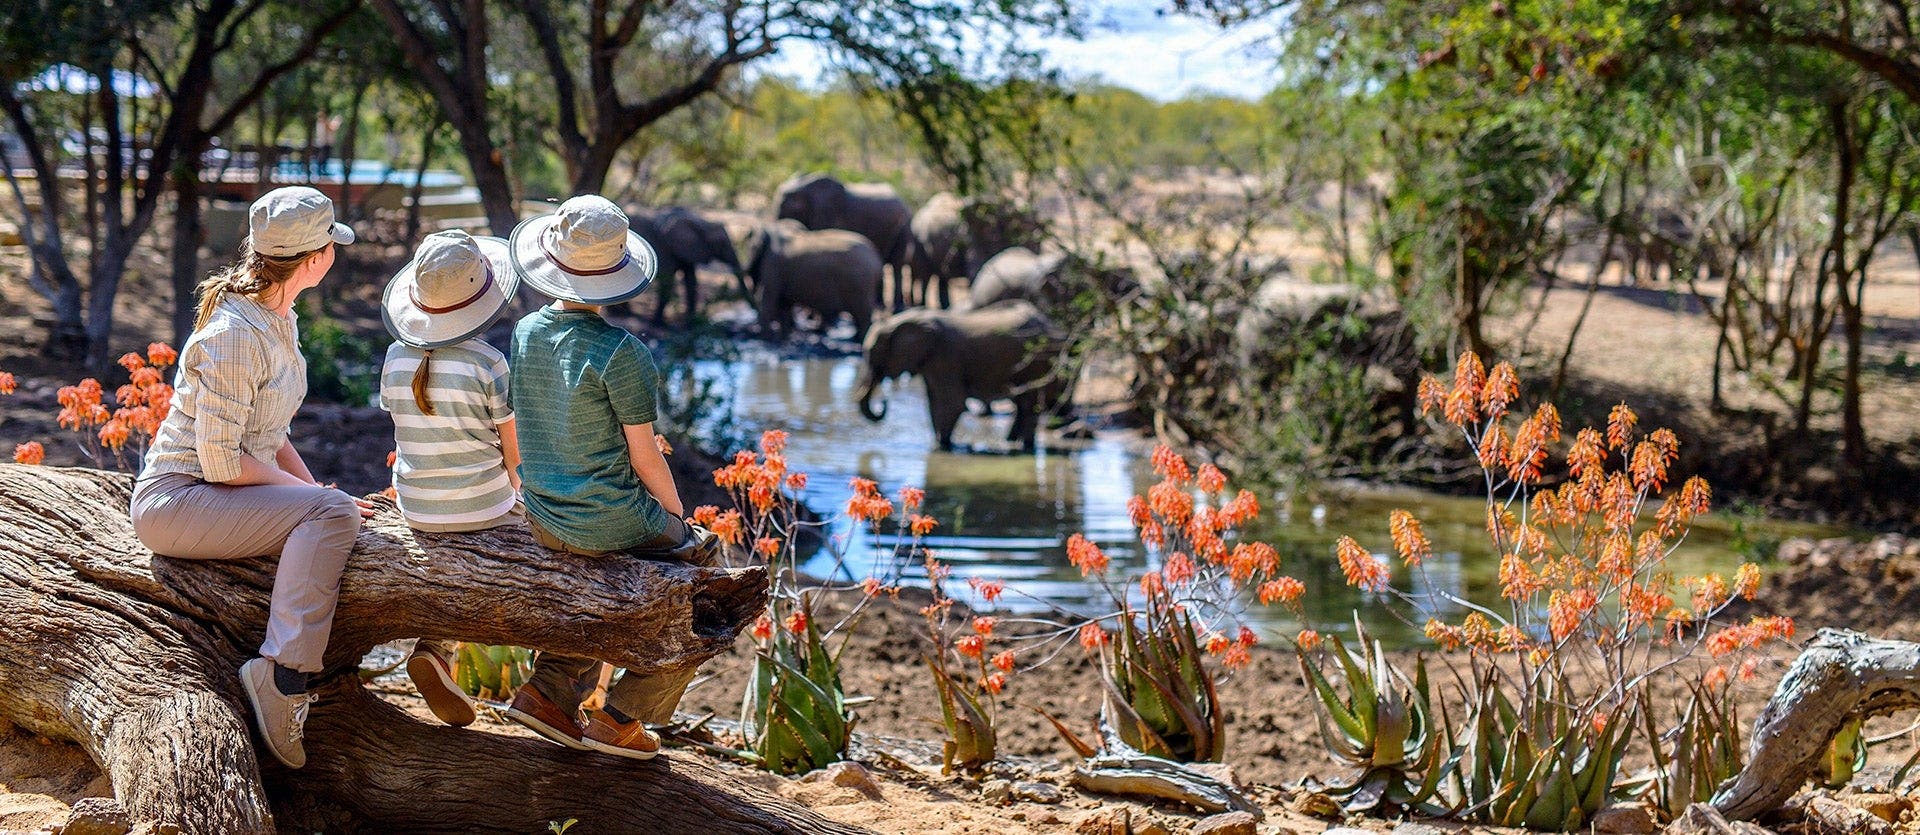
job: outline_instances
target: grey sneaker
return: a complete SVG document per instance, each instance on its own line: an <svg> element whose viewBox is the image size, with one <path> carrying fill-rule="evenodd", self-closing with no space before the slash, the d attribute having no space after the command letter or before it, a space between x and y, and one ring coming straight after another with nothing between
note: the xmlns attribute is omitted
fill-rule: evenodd
<svg viewBox="0 0 1920 835"><path fill-rule="evenodd" d="M287 767L297 769L303 767L306 761L302 740L304 724L307 718L310 704L318 698L310 694L288 695L281 693L274 683L273 662L265 658L254 658L240 668L239 675L255 717L257 726L271 753Z"/></svg>

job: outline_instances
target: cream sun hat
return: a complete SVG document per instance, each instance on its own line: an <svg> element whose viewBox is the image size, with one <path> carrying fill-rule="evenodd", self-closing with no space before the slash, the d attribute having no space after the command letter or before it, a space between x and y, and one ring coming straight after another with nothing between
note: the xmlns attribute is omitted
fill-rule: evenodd
<svg viewBox="0 0 1920 835"><path fill-rule="evenodd" d="M582 195L562 203L556 213L524 220L511 233L510 243L512 263L527 286L555 299L595 305L615 304L635 297L651 284L657 269L657 257L649 244L630 229L626 215L611 202L598 195Z"/></svg>
<svg viewBox="0 0 1920 835"><path fill-rule="evenodd" d="M399 342L428 350L461 342L486 329L514 296L518 283L505 240L495 237L474 237L463 231L449 230L426 236L415 257L392 278L383 292L382 316L387 329Z"/></svg>
<svg viewBox="0 0 1920 835"><path fill-rule="evenodd" d="M335 220L332 201L316 189L303 186L288 186L269 191L251 204L249 211L249 246L253 251L267 256L286 257L319 249L329 243L351 244L357 239L351 228Z"/></svg>

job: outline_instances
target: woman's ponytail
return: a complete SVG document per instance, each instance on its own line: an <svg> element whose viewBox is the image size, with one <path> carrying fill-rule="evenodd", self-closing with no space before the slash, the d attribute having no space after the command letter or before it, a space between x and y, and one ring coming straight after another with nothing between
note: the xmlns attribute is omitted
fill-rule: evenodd
<svg viewBox="0 0 1920 835"><path fill-rule="evenodd" d="M426 349L422 357L412 380L411 388L417 404L423 414L429 416L435 416L435 411L427 395L427 386L432 349Z"/></svg>
<svg viewBox="0 0 1920 835"><path fill-rule="evenodd" d="M201 281L197 287L198 306L193 332L197 332L205 328L219 304L224 298L229 289L229 279L230 269L216 273Z"/></svg>

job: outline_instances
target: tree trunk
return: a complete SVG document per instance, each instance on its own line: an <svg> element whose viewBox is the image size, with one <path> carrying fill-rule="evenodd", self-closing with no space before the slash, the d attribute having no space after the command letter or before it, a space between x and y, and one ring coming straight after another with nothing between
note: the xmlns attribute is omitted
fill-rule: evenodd
<svg viewBox="0 0 1920 835"><path fill-rule="evenodd" d="M1749 741L1746 767L1717 793L1711 803L1730 819L1749 819L1782 806L1816 771L1834 736L1851 718L1879 716L1920 706L1920 643L1880 640L1849 630L1821 629L1790 669L1757 719Z"/></svg>
<svg viewBox="0 0 1920 835"><path fill-rule="evenodd" d="M501 237L507 237L519 220L502 153L489 137L487 123L455 118L454 126L459 135L460 143L473 175L475 188L480 192L483 208L488 218L491 234Z"/></svg>
<svg viewBox="0 0 1920 835"><path fill-rule="evenodd" d="M359 657L377 643L413 636L511 644L602 659L643 675L689 669L730 648L740 630L763 610L768 589L764 568L705 569L635 560L591 559L547 552L518 527L474 534L414 534L387 500L364 526L342 582L339 607L305 740L310 763L294 772L256 754L249 714L234 671L254 653L265 625L275 560L187 561L151 556L133 536L126 515L131 480L121 473L0 464L0 612L0 713L37 733L75 740L101 765L134 820L176 824L183 832L354 831L545 831L548 822L575 818L610 831L701 832L856 832L727 776L699 756L670 753L644 764L563 749L540 740L425 724L365 692L355 671Z"/></svg>
<svg viewBox="0 0 1920 835"><path fill-rule="evenodd" d="M184 345L191 334L195 320L197 303L195 292L200 276L199 247L203 237L198 158L201 152L197 148L191 155L193 162L177 165L172 181L176 207L172 247L172 329L174 345Z"/></svg>

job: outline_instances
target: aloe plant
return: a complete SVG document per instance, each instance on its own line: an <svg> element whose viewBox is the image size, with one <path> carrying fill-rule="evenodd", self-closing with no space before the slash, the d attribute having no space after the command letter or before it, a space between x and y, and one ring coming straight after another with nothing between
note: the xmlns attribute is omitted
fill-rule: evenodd
<svg viewBox="0 0 1920 835"><path fill-rule="evenodd" d="M532 668L532 652L526 648L506 646L495 646L464 642L457 645L453 667L454 682L470 695L482 700L501 701L508 699L527 680Z"/></svg>
<svg viewBox="0 0 1920 835"><path fill-rule="evenodd" d="M1644 783L1655 806L1669 819L1682 815L1690 804L1709 801L1720 784L1738 773L1745 762L1738 714L1732 702L1696 683L1692 687L1692 696L1676 725L1663 734L1655 727L1650 696L1642 690L1640 708L1653 757L1653 769Z"/></svg>
<svg viewBox="0 0 1920 835"><path fill-rule="evenodd" d="M1139 625L1131 612L1123 614L1120 631L1103 660L1102 678L1105 685L1107 714L1122 740L1144 753L1182 762L1219 760L1224 752L1224 719L1212 672L1205 667L1191 615L1164 600L1150 600Z"/></svg>
<svg viewBox="0 0 1920 835"><path fill-rule="evenodd" d="M1316 717L1324 746L1350 773L1321 789L1351 812L1390 811L1428 805L1458 757L1450 755L1452 733L1436 726L1424 658L1416 661L1415 675L1411 681L1391 664L1378 642L1359 631L1360 653L1351 652L1336 636L1330 636L1331 656L1339 662L1347 693L1341 697L1315 660L1304 651L1296 650L1303 674L1317 698Z"/></svg>
<svg viewBox="0 0 1920 835"><path fill-rule="evenodd" d="M1567 683L1551 671L1540 671L1540 683L1519 709L1498 685L1490 668L1479 677L1476 702L1472 712L1458 787L1470 815L1489 824L1567 832L1577 830L1607 803L1634 723L1630 707L1598 713L1599 708L1577 709L1566 702Z"/></svg>
<svg viewBox="0 0 1920 835"><path fill-rule="evenodd" d="M931 658L927 662L941 699L942 718L947 734L943 747L943 773L950 773L957 767L964 770L976 770L995 759L997 747L997 734L987 707L982 704L975 690L958 682Z"/></svg>
<svg viewBox="0 0 1920 835"><path fill-rule="evenodd" d="M741 724L750 745L746 757L772 772L791 775L811 771L841 760L851 739L854 719L847 706L839 674L839 653L830 651L804 600L800 605L806 623L799 633L776 628L758 652L753 676L743 702Z"/></svg>

